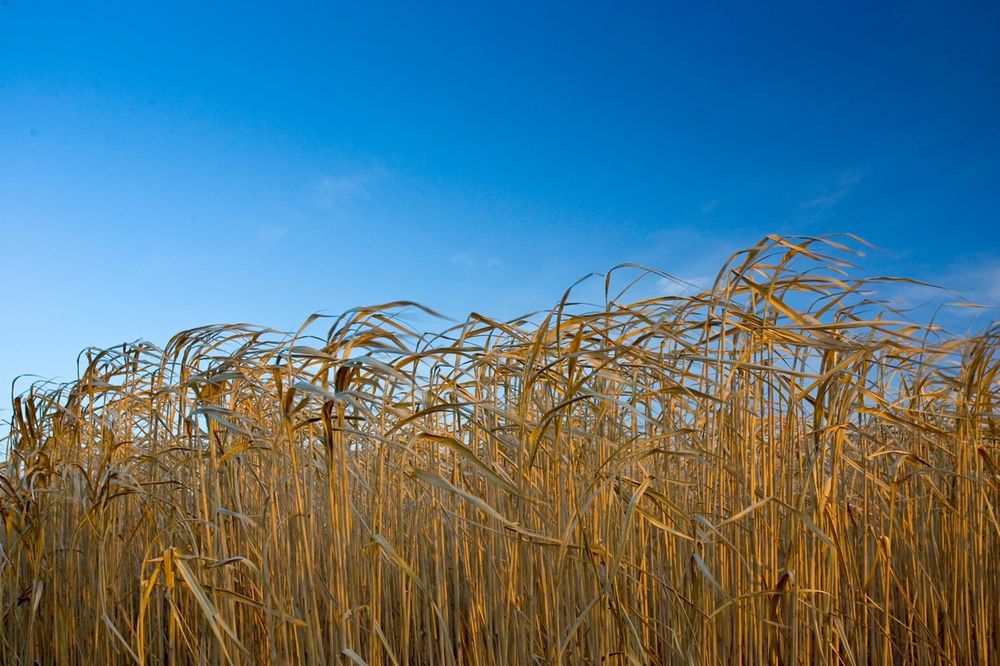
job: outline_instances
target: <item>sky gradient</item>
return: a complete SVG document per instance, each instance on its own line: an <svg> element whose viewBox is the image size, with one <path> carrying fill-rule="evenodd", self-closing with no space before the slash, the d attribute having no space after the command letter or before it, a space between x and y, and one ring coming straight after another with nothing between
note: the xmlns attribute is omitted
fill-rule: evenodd
<svg viewBox="0 0 1000 666"><path fill-rule="evenodd" d="M1000 5L995 3L773 4L573 3L469 5L369 3L174 3L145 6L4 0L0 4L0 266L6 293L0 337L0 381L6 396L13 376L24 373L72 379L79 350L143 338L162 344L175 331L206 323L247 322L293 328L312 312L403 299L419 301L461 320L471 309L503 317L550 306L574 279L624 261L644 263L698 282L715 272L724 258L767 234L855 232L884 249L866 256L864 270L917 277L958 288L975 300L1000 305Z"/></svg>

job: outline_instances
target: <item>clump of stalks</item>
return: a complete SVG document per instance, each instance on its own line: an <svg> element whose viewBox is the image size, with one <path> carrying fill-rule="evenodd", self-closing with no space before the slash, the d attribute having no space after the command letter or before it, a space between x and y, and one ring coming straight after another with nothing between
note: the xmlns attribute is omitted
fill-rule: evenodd
<svg viewBox="0 0 1000 666"><path fill-rule="evenodd" d="M607 274L604 307L573 305L569 291L552 311L505 323L477 314L437 335L417 334L403 322L400 303L350 311L334 321L313 316L295 336L248 326L215 326L181 332L162 349L144 342L88 354L79 381L56 388L37 387L14 399L7 454L0 476L0 653L8 664L314 664L997 663L1000 659L1000 566L997 326L970 338L895 318L873 294L881 281L850 278L847 248L827 239L768 237L724 266L712 288L691 297L659 296L633 302L611 288L628 267Z"/></svg>

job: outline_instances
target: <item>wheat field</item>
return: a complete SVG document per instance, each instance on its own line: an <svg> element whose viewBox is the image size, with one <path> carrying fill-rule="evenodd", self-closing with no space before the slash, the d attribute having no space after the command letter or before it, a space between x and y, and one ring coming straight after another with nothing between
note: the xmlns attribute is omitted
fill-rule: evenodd
<svg viewBox="0 0 1000 666"><path fill-rule="evenodd" d="M1000 662L1000 327L986 327L978 335L956 335L892 309L881 296L902 282L856 277L850 262L858 241L770 236L723 265L713 286L687 297L642 291L660 273L622 266L600 278L604 303L575 303L572 289L550 310L507 322L476 314L431 334L412 329L403 313L421 307L399 302L310 320L294 335L251 326L212 326L181 332L161 348L147 342L84 352L77 382L37 386L14 398L6 458L0 468L0 653L4 664L987 664Z"/></svg>

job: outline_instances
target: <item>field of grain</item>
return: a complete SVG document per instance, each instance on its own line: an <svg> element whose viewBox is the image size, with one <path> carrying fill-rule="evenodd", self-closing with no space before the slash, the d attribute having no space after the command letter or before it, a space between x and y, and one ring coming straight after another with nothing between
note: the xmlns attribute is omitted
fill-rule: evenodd
<svg viewBox="0 0 1000 666"><path fill-rule="evenodd" d="M714 286L690 297L649 295L641 287L660 276L627 266L609 273L604 304L575 304L572 291L550 311L506 323L478 314L434 334L413 332L399 313L416 306L404 302L351 311L338 318L312 317L295 336L249 326L208 327L179 333L165 347L137 343L83 354L80 381L57 387L40 386L14 399L6 459L0 468L0 653L4 664L534 664L997 663L1000 659L1000 409L1000 328L959 337L889 309L879 297L900 282L856 278L848 249L831 240L769 237L722 266Z"/></svg>

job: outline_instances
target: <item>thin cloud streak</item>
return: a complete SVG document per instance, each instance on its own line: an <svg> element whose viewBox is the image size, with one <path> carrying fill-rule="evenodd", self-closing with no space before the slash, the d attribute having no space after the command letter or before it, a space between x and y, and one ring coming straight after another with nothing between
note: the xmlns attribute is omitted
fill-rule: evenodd
<svg viewBox="0 0 1000 666"><path fill-rule="evenodd" d="M485 272L494 276L501 274L502 270L502 262L495 258L481 258L469 252L462 252L453 255L449 258L451 263L459 267L465 271L478 273Z"/></svg>
<svg viewBox="0 0 1000 666"><path fill-rule="evenodd" d="M836 205L846 197L855 187L861 180L861 174L856 170L852 169L846 171L841 174L835 187L829 191L801 202L799 206L803 209L826 209L831 208Z"/></svg>
<svg viewBox="0 0 1000 666"><path fill-rule="evenodd" d="M324 175L315 182L312 189L312 201L315 206L325 211L338 211L351 204L371 197L371 190L373 186L385 179L387 174L381 169L373 169L344 174L332 174Z"/></svg>
<svg viewBox="0 0 1000 666"><path fill-rule="evenodd" d="M703 277L695 277L674 279L666 277L661 277L657 282L657 286L661 295L666 296L690 296L708 288L712 282L711 278Z"/></svg>

